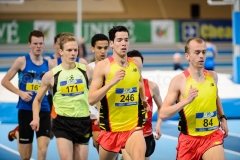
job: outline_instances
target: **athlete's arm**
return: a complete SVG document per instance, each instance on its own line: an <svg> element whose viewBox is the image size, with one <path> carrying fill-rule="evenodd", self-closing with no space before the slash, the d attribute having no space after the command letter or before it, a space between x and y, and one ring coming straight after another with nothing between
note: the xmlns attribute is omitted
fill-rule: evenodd
<svg viewBox="0 0 240 160"><path fill-rule="evenodd" d="M162 104L162 99L160 95L160 91L158 86L155 82L149 81L150 90L152 95L152 97L154 101L157 106L158 110L158 119L156 124L155 129L157 135L154 136L154 138L158 140L161 136L161 131L162 119L160 117L160 111Z"/></svg>
<svg viewBox="0 0 240 160"><path fill-rule="evenodd" d="M185 80L182 74L175 76L171 81L168 90L168 92L164 100L163 104L161 108L160 114L160 118L163 119L163 120L171 117L178 113L179 111L183 109L184 105L185 106L194 100L194 99L198 94L198 90L195 88L190 88L187 98L182 100L176 104L174 104L178 99L181 94L180 89L180 88L183 83L184 85L183 80Z"/></svg>
<svg viewBox="0 0 240 160"><path fill-rule="evenodd" d="M17 73L18 71L22 71L25 67L26 63L26 61L25 57L20 57L16 59L12 66L8 71L4 77L1 82L2 86L4 86L6 88L10 91L20 96L22 100L27 101L29 101L33 98L31 97L32 93L30 92L24 92L17 88L10 82Z"/></svg>
<svg viewBox="0 0 240 160"><path fill-rule="evenodd" d="M79 58L79 63L83 64L88 65L88 62L83 58Z"/></svg>
<svg viewBox="0 0 240 160"><path fill-rule="evenodd" d="M114 77L110 82L106 84L102 87L104 80L106 74L104 73L109 73L109 62L108 58L97 63L95 68L94 69L93 73L92 82L90 86L90 88L88 100L90 105L93 105L101 100L106 94L111 87L116 84L121 80L123 79L125 75L125 71L122 69L116 72Z"/></svg>
<svg viewBox="0 0 240 160"><path fill-rule="evenodd" d="M39 122L40 118L39 117L39 113L41 106L41 102L46 93L51 86L53 86L53 83L54 79L52 71L48 71L43 77L42 80L40 89L39 89L35 98L32 105L33 117L33 119L31 123L30 124L32 128L32 129L38 131L39 127Z"/></svg>
<svg viewBox="0 0 240 160"><path fill-rule="evenodd" d="M219 118L221 116L224 115L224 113L222 105L220 98L218 94L218 91L217 93L217 97L216 101L217 107L217 112ZM227 137L228 135L228 131L227 120L223 118L221 120L221 128L224 130L225 134L224 132L224 137ZM217 72L211 71L208 72L212 75L212 76L215 82L216 86L217 86L218 81L218 77L216 73Z"/></svg>

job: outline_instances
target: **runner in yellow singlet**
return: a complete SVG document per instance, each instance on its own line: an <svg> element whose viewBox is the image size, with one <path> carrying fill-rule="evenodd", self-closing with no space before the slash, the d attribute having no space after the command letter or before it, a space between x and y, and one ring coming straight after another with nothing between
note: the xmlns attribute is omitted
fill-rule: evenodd
<svg viewBox="0 0 240 160"><path fill-rule="evenodd" d="M88 143L92 133L91 123L89 110L88 97L89 92L88 89L89 84L92 78L92 68L83 64L75 62L78 52L78 45L76 40L74 36L70 34L65 34L60 36L60 52L62 60L62 63L48 72L43 76L41 85L40 89L35 98L33 104L33 119L30 124L33 130L38 131L39 127L39 104L41 104L42 97L44 96L48 89L53 89L53 104L55 108L57 115L53 122L53 131L56 138L59 156L60 156L60 159L88 160Z"/></svg>
<svg viewBox="0 0 240 160"><path fill-rule="evenodd" d="M189 68L182 73L174 77L171 82L160 113L161 118L164 119L171 117L177 113L180 115L179 126L178 128L180 132L177 149L177 160L189 160L212 159L221 160L225 159L223 147L223 138L227 137L228 134L227 119L224 113L220 99L218 95L217 84L218 79L217 74L213 71L208 71L204 69L204 63L206 56L206 44L201 38L191 38L186 42L185 49L185 56L189 63Z"/></svg>
<svg viewBox="0 0 240 160"><path fill-rule="evenodd" d="M140 72L141 68L141 64L136 64L126 57L129 45L129 33L126 27L122 26L114 26L109 32L110 46L113 50L113 55L110 57L97 63L93 75L93 80L90 88L89 103L92 105L101 100L100 115L100 124L101 132L97 140L99 144L99 154L100 160L111 160L115 159L121 149L125 148L127 153L129 154L132 159L140 160L144 160L146 147L142 129L145 118L145 111L142 106L148 107L144 95L144 89L142 85ZM139 101L139 91L143 102ZM143 112L139 112L140 109Z"/></svg>

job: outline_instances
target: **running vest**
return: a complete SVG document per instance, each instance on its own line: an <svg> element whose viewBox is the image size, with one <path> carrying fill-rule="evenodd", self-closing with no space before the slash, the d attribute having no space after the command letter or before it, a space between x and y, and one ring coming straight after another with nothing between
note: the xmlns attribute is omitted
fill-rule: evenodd
<svg viewBox="0 0 240 160"><path fill-rule="evenodd" d="M37 65L33 63L31 59L29 54L25 56L26 61L26 65L24 69L23 70L18 72L18 79L19 89L25 92L32 92L32 97L31 101L27 102L26 102L19 97L19 102L18 100L17 108L24 110L32 110L32 104L34 99L36 95L38 90L39 90L42 78L45 73L48 72L48 61L44 59L43 58L43 62L41 65ZM42 100L40 111L50 111L50 107L46 96L44 96Z"/></svg>
<svg viewBox="0 0 240 160"><path fill-rule="evenodd" d="M147 113L148 118L147 119L145 123L145 125L143 129L144 137L149 136L152 134L152 117L153 105L152 96L150 90L149 82L148 79L143 79L144 83L145 91L145 96L147 97L147 101L150 107L150 109Z"/></svg>
<svg viewBox="0 0 240 160"><path fill-rule="evenodd" d="M54 76L53 97L53 104L55 108L57 115L68 117L85 117L89 116L89 112L88 95L89 91L88 90L88 78L86 72L86 66L82 64L75 62L75 68L70 70L64 70L61 65L59 65L52 69L53 74Z"/></svg>
<svg viewBox="0 0 240 160"><path fill-rule="evenodd" d="M108 91L101 101L100 114L100 126L101 130L116 132L128 131L133 129L138 126L142 121L142 117L138 114L139 108L139 84L140 74L136 65L128 58L129 66L125 68L122 67L117 64L113 57L109 57L108 59L110 62L110 71L108 76L103 85L109 83L114 77L116 72L121 69L121 68L125 70L125 76L123 80L121 80Z"/></svg>
<svg viewBox="0 0 240 160"><path fill-rule="evenodd" d="M62 63L62 61L61 57L58 57L57 60L58 65ZM79 62L79 58L77 57L75 61L75 62Z"/></svg>
<svg viewBox="0 0 240 160"><path fill-rule="evenodd" d="M185 75L186 79L186 91L183 98L186 98L192 84L192 88L197 88L198 90L198 96L190 103L183 108L179 113L180 117L178 129L184 134L190 135L193 136L203 136L208 135L212 133L216 130L217 130L219 125L219 121L217 115L217 108L216 104L217 96L217 88L213 78L211 76L206 69L205 71L204 69L204 74L206 79L205 82L196 82L191 76L188 70L186 70L182 73Z"/></svg>
<svg viewBox="0 0 240 160"><path fill-rule="evenodd" d="M89 108L90 106L90 118L93 119L97 119L99 116L99 112L97 106L97 104L96 104L92 106L90 104ZM96 63L94 62L92 62L87 65L93 68L91 69L94 69L96 65Z"/></svg>
<svg viewBox="0 0 240 160"><path fill-rule="evenodd" d="M214 55L215 57L214 52L214 48L211 44L210 46L207 46L206 49L206 58L204 66L205 69L209 70L213 70L214 68L215 63L214 62Z"/></svg>

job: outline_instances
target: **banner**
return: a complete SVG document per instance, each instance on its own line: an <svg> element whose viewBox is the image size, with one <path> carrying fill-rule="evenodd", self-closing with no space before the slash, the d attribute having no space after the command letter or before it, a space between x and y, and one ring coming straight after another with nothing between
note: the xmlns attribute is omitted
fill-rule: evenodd
<svg viewBox="0 0 240 160"><path fill-rule="evenodd" d="M0 21L0 44L13 44L28 43L28 37L29 33L33 28L33 22L29 21L31 22L26 21L28 22L21 21L23 22L11 21Z"/></svg>
<svg viewBox="0 0 240 160"><path fill-rule="evenodd" d="M84 21L82 24L82 33L84 40L87 44L91 42L91 38L96 34L100 33L104 34L108 37L108 32L113 26L120 25L126 26L129 31L129 38L131 42L151 42L150 33L150 21L133 21L130 20L126 21ZM73 21L71 22L67 21L69 22L57 22L57 27L56 29L57 33L66 32L70 32L74 34L76 37L77 29L77 23ZM79 37L78 37L76 38L81 38Z"/></svg>
<svg viewBox="0 0 240 160"><path fill-rule="evenodd" d="M175 26L174 21L170 20L152 20L151 23L151 42L156 43L174 43L175 41Z"/></svg>
<svg viewBox="0 0 240 160"><path fill-rule="evenodd" d="M179 27L180 37L180 41L186 42L189 38L194 37L200 37L204 39L209 38L212 40L210 41L217 41L221 42L222 41L227 42L227 41L231 42L232 40L232 21L224 20L226 21L221 20L223 21L180 21Z"/></svg>
<svg viewBox="0 0 240 160"><path fill-rule="evenodd" d="M44 40L45 44L49 45L53 45L54 43L54 38L56 34L56 33L55 29L56 27L55 21L41 21L38 20L34 21L34 30L38 30L43 32L44 36Z"/></svg>

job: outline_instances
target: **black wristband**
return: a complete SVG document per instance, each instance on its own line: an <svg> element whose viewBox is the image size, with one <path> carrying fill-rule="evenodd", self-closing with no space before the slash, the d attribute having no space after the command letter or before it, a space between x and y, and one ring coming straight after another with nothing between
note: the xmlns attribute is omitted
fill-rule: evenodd
<svg viewBox="0 0 240 160"><path fill-rule="evenodd" d="M223 118L226 120L228 120L228 118L224 115L222 115L219 117L221 121L222 117Z"/></svg>

